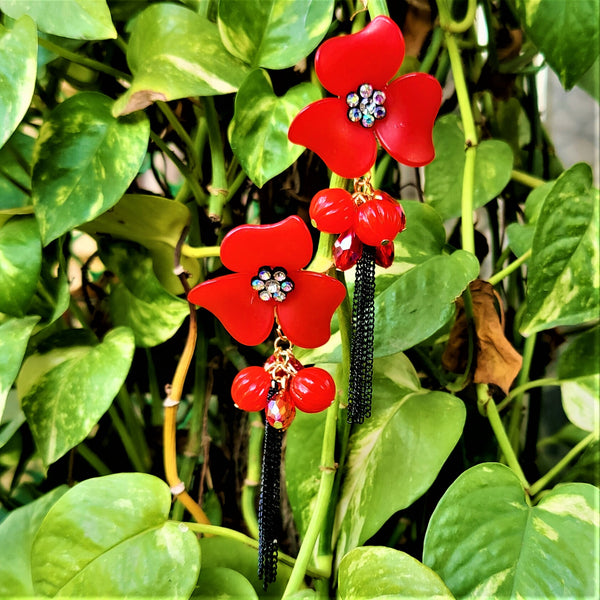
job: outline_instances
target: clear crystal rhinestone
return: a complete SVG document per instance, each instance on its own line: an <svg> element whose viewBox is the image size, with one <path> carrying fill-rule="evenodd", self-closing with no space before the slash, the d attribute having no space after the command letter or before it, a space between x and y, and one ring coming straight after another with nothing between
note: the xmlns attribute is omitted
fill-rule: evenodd
<svg viewBox="0 0 600 600"><path fill-rule="evenodd" d="M274 273L273 277L276 281L281 282L285 280L287 276L287 274L285 270L281 268L277 268Z"/></svg>
<svg viewBox="0 0 600 600"><path fill-rule="evenodd" d="M359 95L355 92L350 92L346 97L346 102L349 107L354 107L358 106L360 99Z"/></svg>
<svg viewBox="0 0 600 600"><path fill-rule="evenodd" d="M382 106L377 106L373 112L373 116L377 119L381 119L385 117L386 113L386 109Z"/></svg>
<svg viewBox="0 0 600 600"><path fill-rule="evenodd" d="M264 301L267 301L271 299L271 295L267 290L263 290L259 292L259 298Z"/></svg>
<svg viewBox="0 0 600 600"><path fill-rule="evenodd" d="M271 280L267 281L265 285L265 288L268 293L272 295L279 291L280 290L280 286L279 282L276 281L271 279Z"/></svg>
<svg viewBox="0 0 600 600"><path fill-rule="evenodd" d="M272 294L272 298L276 301L281 302L286 299L286 295L284 292L280 291L277 291Z"/></svg>
<svg viewBox="0 0 600 600"><path fill-rule="evenodd" d="M361 120L362 114L359 108L351 108L348 112L348 116L349 120L353 122L357 122Z"/></svg>
<svg viewBox="0 0 600 600"><path fill-rule="evenodd" d="M266 267L263 267L259 270L258 275L259 279L266 281L270 279L271 277L271 273L270 268Z"/></svg>
<svg viewBox="0 0 600 600"><path fill-rule="evenodd" d="M367 83L363 84L359 87L359 93L362 98L368 98L372 95L373 91L373 88L370 84Z"/></svg>
<svg viewBox="0 0 600 600"><path fill-rule="evenodd" d="M259 291L263 289L264 289L265 285L263 281L257 277L253 277L251 284L253 289Z"/></svg>
<svg viewBox="0 0 600 600"><path fill-rule="evenodd" d="M373 92L372 99L374 103L378 105L382 105L385 102L386 98L385 93L381 91L377 90Z"/></svg>
<svg viewBox="0 0 600 600"><path fill-rule="evenodd" d="M374 115L366 114L362 117L361 123L363 127L368 128L372 127L375 121Z"/></svg>
<svg viewBox="0 0 600 600"><path fill-rule="evenodd" d="M286 280L281 283L281 290L286 293L288 293L293 290L294 286L293 282L290 280Z"/></svg>

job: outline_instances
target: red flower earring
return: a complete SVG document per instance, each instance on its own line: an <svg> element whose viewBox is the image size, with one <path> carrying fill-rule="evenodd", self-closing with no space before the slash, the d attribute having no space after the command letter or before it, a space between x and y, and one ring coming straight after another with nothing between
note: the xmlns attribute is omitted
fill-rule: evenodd
<svg viewBox="0 0 600 600"><path fill-rule="evenodd" d="M312 257L312 241L307 227L299 217L293 216L273 225L243 225L234 229L224 237L220 250L221 263L235 273L203 282L191 290L187 296L190 301L211 311L235 339L246 345L259 345L270 335L276 321L277 333L273 354L263 367L249 367L239 372L232 385L232 398L239 408L250 411L266 410L266 419L259 508L259 560L258 573L265 588L276 578L278 548L277 537L279 510L279 477L283 434L295 418L296 408L305 412L317 412L328 407L335 397L335 384L327 371L314 367L304 368L293 355L293 344L308 348L323 345L330 338L330 322L334 312L345 296L345 289L342 283L324 274L301 270Z"/></svg>
<svg viewBox="0 0 600 600"><path fill-rule="evenodd" d="M343 270L356 266L352 314L352 332L348 402L348 421L361 424L371 411L373 360L375 264L388 268L394 260L393 238L405 227L405 217L400 205L388 195L371 187L367 174L376 162L378 142L393 158L406 165L416 167L426 165L435 158L431 131L442 100L441 85L429 74L413 73L394 79L404 57L404 41L401 31L389 17L380 16L373 19L361 32L325 41L315 55L315 70L323 86L336 97L312 102L296 116L288 131L289 140L312 150L320 156L331 170L343 177L355 179L353 195L340 188L320 191L313 199L310 210L312 223L323 232L341 234L335 243L333 253L336 267Z"/></svg>
<svg viewBox="0 0 600 600"><path fill-rule="evenodd" d="M345 178L356 178L368 172L375 163L377 151L377 140L392 157L407 166L421 166L433 161L432 127L441 103L442 95L441 86L434 77L423 73L412 73L393 79L404 59L404 39L398 26L388 17L378 16L358 33L331 39L321 45L315 56L315 68L317 76L325 88L337 97L324 99L311 103L296 116L288 131L289 141L309 148L319 155L331 170Z"/></svg>

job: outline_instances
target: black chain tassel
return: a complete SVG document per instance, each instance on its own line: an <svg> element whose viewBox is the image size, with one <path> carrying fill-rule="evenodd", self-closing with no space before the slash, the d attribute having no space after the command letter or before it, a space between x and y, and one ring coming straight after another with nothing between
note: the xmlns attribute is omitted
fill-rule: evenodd
<svg viewBox="0 0 600 600"><path fill-rule="evenodd" d="M277 572L278 550L278 542L277 538L280 527L280 473L282 444L284 432L265 423L259 508L258 512L259 536L258 576L263 582L263 587L266 591L269 584L275 581ZM270 390L269 398L273 395Z"/></svg>
<svg viewBox="0 0 600 600"><path fill-rule="evenodd" d="M374 327L375 257L375 247L364 245L362 255L356 267L355 283L352 310L352 334L350 354L350 368L348 402L348 414L347 419L349 423L363 423L364 419L370 417L371 411L373 368Z"/></svg>

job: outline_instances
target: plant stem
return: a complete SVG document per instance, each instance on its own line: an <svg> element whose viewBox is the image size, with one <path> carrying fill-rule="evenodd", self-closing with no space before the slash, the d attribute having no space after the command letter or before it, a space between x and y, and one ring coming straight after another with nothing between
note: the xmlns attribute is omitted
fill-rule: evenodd
<svg viewBox="0 0 600 600"><path fill-rule="evenodd" d="M81 65L90 69L110 75L118 79L122 79L126 81L132 81L131 75L113 68L100 62L90 58L82 56L74 52L68 50L42 37L38 37L38 41L40 45L53 53L74 63Z"/></svg>
<svg viewBox="0 0 600 600"><path fill-rule="evenodd" d="M594 432L589 434L577 444L553 467L544 475L530 486L529 492L532 497L538 493L563 469L581 452L590 444L598 439L598 434Z"/></svg>
<svg viewBox="0 0 600 600"><path fill-rule="evenodd" d="M182 244L182 255L195 258L203 258L218 257L220 254L220 246L193 247L187 244Z"/></svg>
<svg viewBox="0 0 600 600"><path fill-rule="evenodd" d="M146 472L146 468L143 460L139 455L136 447L123 421L119 415L113 403L108 409L108 413L125 449L128 456L134 468L139 472Z"/></svg>
<svg viewBox="0 0 600 600"><path fill-rule="evenodd" d="M498 443L501 451L506 459L508 465L518 478L527 493L529 485L511 445L499 415L496 405L490 396L487 384L476 384L478 403L483 409L488 419Z"/></svg>
<svg viewBox="0 0 600 600"><path fill-rule="evenodd" d="M258 540L249 537L244 534L228 528L214 525L189 522L184 522L181 524L196 532L208 536L219 536L238 541L254 549L258 549ZM279 552L278 557L279 562L293 567L297 563L295 559L283 553ZM327 574L315 569L306 570L308 575L315 578L326 578Z"/></svg>
<svg viewBox="0 0 600 600"><path fill-rule="evenodd" d="M467 10L462 20L458 22L453 20L450 16L449 10L447 13L447 20L444 18L443 28L453 33L461 33L465 32L473 25L475 17L477 4L477 0L468 0ZM440 21L442 24L442 11L440 8Z"/></svg>
<svg viewBox="0 0 600 600"><path fill-rule="evenodd" d="M545 386L558 386L561 382L556 378L543 378L527 382L511 390L498 406L498 411L503 410L515 397L530 389Z"/></svg>
<svg viewBox="0 0 600 600"><path fill-rule="evenodd" d="M163 430L163 460L166 479L176 499L184 505L196 521L200 523L209 524L210 522L203 510L188 494L178 474L176 448L176 417L178 404L182 396L183 386L194 352L197 335L197 328L196 309L194 305L188 302L190 313L188 336L174 375L168 396L169 403L165 402L165 410ZM186 292L190 289L183 273L179 278Z"/></svg>
<svg viewBox="0 0 600 600"><path fill-rule="evenodd" d="M100 476L110 475L112 472L108 466L101 460L95 452L94 452L82 442L83 443L78 444L76 448L78 453L91 467L95 469Z"/></svg>
<svg viewBox="0 0 600 600"><path fill-rule="evenodd" d="M159 136L152 131L150 131L150 137L152 140L158 147L173 163L188 183L197 202L202 205L205 200L205 195L194 175L186 165L182 162Z"/></svg>
<svg viewBox="0 0 600 600"><path fill-rule="evenodd" d="M523 403L523 392L514 395L515 401L511 409L510 421L508 431L508 436L513 449L518 456L519 452L519 434L521 427ZM517 381L517 388L523 386L528 380L537 336L534 334L524 340L523 357L522 366Z"/></svg>
<svg viewBox="0 0 600 600"><path fill-rule="evenodd" d="M368 9L370 18L373 19L378 16L382 15L385 16L389 16L389 13L386 0L368 0Z"/></svg>
<svg viewBox="0 0 600 600"><path fill-rule="evenodd" d="M516 170L511 170L511 179L532 188L536 188L542 186L547 182L544 180L529 174Z"/></svg>
<svg viewBox="0 0 600 600"><path fill-rule="evenodd" d="M193 141L167 103L163 101L157 100L156 104L167 119L169 123L182 141L183 141L188 151L192 168L198 164L198 158L195 146Z"/></svg>
<svg viewBox="0 0 600 600"><path fill-rule="evenodd" d="M441 27L444 31L444 35L449 55L463 127L465 138L465 162L463 176L461 204L461 227L462 249L475 254L473 212L474 180L478 138L463 66L459 48L453 31L464 31L470 27L471 23L463 29L465 21L457 24L452 20L445 0L437 0ZM470 14L470 6L475 3L470 0L466 19Z"/></svg>
<svg viewBox="0 0 600 600"><path fill-rule="evenodd" d="M211 165L212 169L211 182L209 189L209 198L208 215L210 219L216 222L220 222L223 210L223 206L228 195L228 184L226 176L225 164L221 134L218 117L212 97L205 97L204 102L206 119L211 157Z"/></svg>
<svg viewBox="0 0 600 600"><path fill-rule="evenodd" d="M338 416L338 401L336 400L327 410L324 437L321 455L321 479L314 509L309 523L297 558L282 598L286 598L298 591L304 579L312 553L328 510L336 472L335 456L336 424Z"/></svg>
<svg viewBox="0 0 600 600"><path fill-rule="evenodd" d="M508 265L503 269L491 276L488 280L489 283L494 286L501 282L502 280L516 270L532 256L532 252L531 248L528 250L514 261Z"/></svg>
<svg viewBox="0 0 600 600"><path fill-rule="evenodd" d="M436 27L433 31L430 43L425 56L422 61L419 70L419 72L429 73L440 51L444 36L444 32L440 27Z"/></svg>
<svg viewBox="0 0 600 600"><path fill-rule="evenodd" d="M260 481L261 465L261 457L264 434L264 425L260 413L252 412L249 416L248 423L249 429L248 454L248 459L246 477L242 489L241 506L243 518L247 528L250 533L254 538L258 539L259 535L259 527L256 513L255 504L256 489Z"/></svg>

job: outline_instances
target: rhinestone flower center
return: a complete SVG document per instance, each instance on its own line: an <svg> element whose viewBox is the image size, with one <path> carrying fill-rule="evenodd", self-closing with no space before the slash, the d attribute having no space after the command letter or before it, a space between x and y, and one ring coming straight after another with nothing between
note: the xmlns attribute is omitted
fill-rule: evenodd
<svg viewBox="0 0 600 600"><path fill-rule="evenodd" d="M284 301L289 293L294 290L294 284L292 280L288 278L286 270L282 267L276 267L264 266L259 269L257 274L252 278L251 285L253 289L257 291L259 298L264 301L268 301L272 299L278 302Z"/></svg>
<svg viewBox="0 0 600 600"><path fill-rule="evenodd" d="M366 128L372 128L376 120L383 119L386 115L386 110L384 105L386 99L385 92L378 90L374 90L373 86L367 83L364 83L358 87L357 91L348 93L346 97L346 102L349 108L347 113L348 119L352 122L356 122Z"/></svg>

